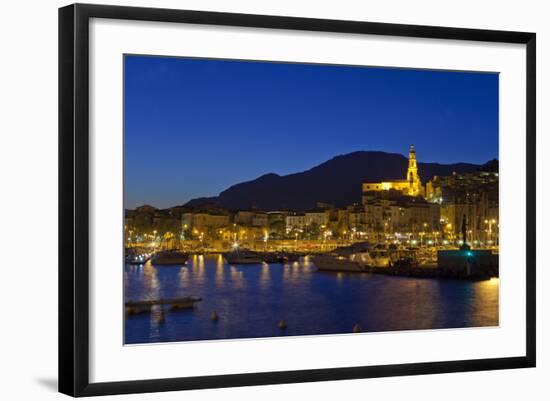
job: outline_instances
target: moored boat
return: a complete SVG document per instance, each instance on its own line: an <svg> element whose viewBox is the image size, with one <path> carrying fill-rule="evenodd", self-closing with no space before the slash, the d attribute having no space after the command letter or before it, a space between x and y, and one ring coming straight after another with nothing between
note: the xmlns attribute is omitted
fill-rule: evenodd
<svg viewBox="0 0 550 401"><path fill-rule="evenodd" d="M317 268L322 271L349 272L362 272L366 270L367 260L364 260L356 255L345 256L334 254L319 254L312 257L312 261Z"/></svg>
<svg viewBox="0 0 550 401"><path fill-rule="evenodd" d="M300 258L300 254L299 253L291 252L281 252L280 255L281 259L282 257L283 262L297 262L299 259Z"/></svg>
<svg viewBox="0 0 550 401"><path fill-rule="evenodd" d="M149 259L150 257L149 253L132 249L126 249L125 254L125 262L131 265L138 265L146 263Z"/></svg>
<svg viewBox="0 0 550 401"><path fill-rule="evenodd" d="M224 253L223 256L229 264L261 264L263 261L262 256L256 252L251 251L244 249L240 250L238 249L232 250L234 251Z"/></svg>
<svg viewBox="0 0 550 401"><path fill-rule="evenodd" d="M340 255L351 255L369 252L373 247L371 243L367 242L357 242L350 245L337 247L334 251L336 253Z"/></svg>
<svg viewBox="0 0 550 401"><path fill-rule="evenodd" d="M280 263L284 263L285 259L283 255L277 252L261 252L256 254L261 258L263 262L270 264Z"/></svg>
<svg viewBox="0 0 550 401"><path fill-rule="evenodd" d="M160 251L154 254L151 258L151 263L154 265L178 265L187 264L189 254L178 250L166 250L164 251Z"/></svg>
<svg viewBox="0 0 550 401"><path fill-rule="evenodd" d="M390 261L389 251L387 249L377 248L379 249L374 249L369 252L370 256L372 260L372 266L379 267L386 267L390 266L391 262Z"/></svg>

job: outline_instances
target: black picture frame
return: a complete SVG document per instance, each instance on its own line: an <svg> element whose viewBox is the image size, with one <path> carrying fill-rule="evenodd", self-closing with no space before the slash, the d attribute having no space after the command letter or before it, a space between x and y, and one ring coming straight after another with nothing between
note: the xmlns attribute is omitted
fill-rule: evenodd
<svg viewBox="0 0 550 401"><path fill-rule="evenodd" d="M535 367L536 361L536 318L535 314L536 248L535 160L536 100L536 34L532 33L349 21L148 8L78 4L59 8L59 391L72 396L85 396L211 388L366 378ZM526 50L526 183L527 187L526 240L526 355L514 357L372 366L255 373L114 382L90 383L89 378L89 178L89 100L89 22L91 18L98 18L282 29L394 36L526 44Z"/></svg>

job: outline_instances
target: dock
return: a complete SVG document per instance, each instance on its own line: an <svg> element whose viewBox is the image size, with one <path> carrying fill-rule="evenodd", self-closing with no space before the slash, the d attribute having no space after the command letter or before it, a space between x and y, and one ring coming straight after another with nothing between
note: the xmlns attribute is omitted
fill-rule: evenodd
<svg viewBox="0 0 550 401"><path fill-rule="evenodd" d="M150 300L132 301L126 301L125 303L126 311L128 315L150 312L152 306L159 305L159 306L170 305L172 310L189 309L194 308L196 302L203 300L198 297L184 297L182 298L171 298Z"/></svg>

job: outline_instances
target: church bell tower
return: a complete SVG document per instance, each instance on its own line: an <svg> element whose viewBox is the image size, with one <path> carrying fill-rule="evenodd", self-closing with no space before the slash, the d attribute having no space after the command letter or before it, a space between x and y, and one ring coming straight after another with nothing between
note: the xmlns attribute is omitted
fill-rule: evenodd
<svg viewBox="0 0 550 401"><path fill-rule="evenodd" d="M409 195L414 196L419 195L421 190L422 186L420 179L418 175L418 170L416 157L416 153L413 145L411 144L409 154L409 164L407 172L407 180L409 184Z"/></svg>

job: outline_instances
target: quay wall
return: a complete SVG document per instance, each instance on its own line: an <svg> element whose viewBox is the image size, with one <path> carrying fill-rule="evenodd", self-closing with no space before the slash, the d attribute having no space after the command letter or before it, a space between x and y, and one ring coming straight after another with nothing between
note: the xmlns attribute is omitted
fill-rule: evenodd
<svg viewBox="0 0 550 401"><path fill-rule="evenodd" d="M498 275L498 254L493 254L491 250L441 250L437 252L437 264L439 269L452 271L465 276L478 275Z"/></svg>

